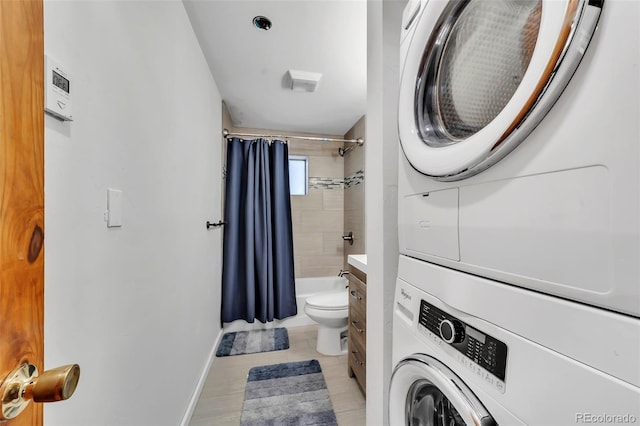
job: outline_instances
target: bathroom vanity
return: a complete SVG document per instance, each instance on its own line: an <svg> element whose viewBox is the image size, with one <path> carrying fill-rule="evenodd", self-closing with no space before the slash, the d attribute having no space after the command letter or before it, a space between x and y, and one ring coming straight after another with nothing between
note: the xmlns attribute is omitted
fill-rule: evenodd
<svg viewBox="0 0 640 426"><path fill-rule="evenodd" d="M367 299L366 270L366 255L351 255L347 257L350 266L349 283L349 321L348 344L348 371L349 377L355 377L364 395L366 391L366 303Z"/></svg>

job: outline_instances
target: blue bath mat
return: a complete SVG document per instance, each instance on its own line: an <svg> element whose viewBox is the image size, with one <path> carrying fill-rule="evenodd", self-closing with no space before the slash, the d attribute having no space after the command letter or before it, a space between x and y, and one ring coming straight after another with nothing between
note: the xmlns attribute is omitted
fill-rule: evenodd
<svg viewBox="0 0 640 426"><path fill-rule="evenodd" d="M224 334L219 345L216 355L218 357L283 350L289 349L289 342L288 333L286 328L275 328L271 329L250 331L232 332Z"/></svg>
<svg viewBox="0 0 640 426"><path fill-rule="evenodd" d="M249 372L241 418L241 426L253 426L274 425L295 426L299 425L312 426L337 426L337 420L331 402L319 362L315 360L302 361L278 364L252 368Z"/></svg>

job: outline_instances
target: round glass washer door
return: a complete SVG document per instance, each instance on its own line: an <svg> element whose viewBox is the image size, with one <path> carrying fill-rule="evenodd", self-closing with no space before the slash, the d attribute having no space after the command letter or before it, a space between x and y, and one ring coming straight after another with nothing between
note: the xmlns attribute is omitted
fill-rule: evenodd
<svg viewBox="0 0 640 426"><path fill-rule="evenodd" d="M413 167L422 173L444 181L460 180L474 175L493 165L522 142L543 118L558 98L575 71L595 30L603 1L584 0L429 0L417 21L402 69L399 100L399 134L404 153Z"/></svg>
<svg viewBox="0 0 640 426"><path fill-rule="evenodd" d="M415 354L399 362L392 375L389 396L389 424L394 425L419 426L483 426L496 425L495 421L482 404L462 380L443 364L434 358L423 354Z"/></svg>

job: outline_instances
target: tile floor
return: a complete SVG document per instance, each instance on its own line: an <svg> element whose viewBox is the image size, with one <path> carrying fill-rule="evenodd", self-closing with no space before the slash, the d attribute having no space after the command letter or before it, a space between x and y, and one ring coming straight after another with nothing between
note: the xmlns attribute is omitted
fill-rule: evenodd
<svg viewBox="0 0 640 426"><path fill-rule="evenodd" d="M309 326L288 328L290 346L289 350L215 358L190 422L190 426L226 426L239 426L247 375L250 369L257 366L312 359L316 359L320 362L339 426L365 426L365 400L355 380L348 377L347 356L325 356L316 352L316 325Z"/></svg>

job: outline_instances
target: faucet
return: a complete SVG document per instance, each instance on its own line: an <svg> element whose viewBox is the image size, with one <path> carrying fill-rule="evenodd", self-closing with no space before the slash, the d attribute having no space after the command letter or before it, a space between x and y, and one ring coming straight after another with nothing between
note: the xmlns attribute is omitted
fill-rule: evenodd
<svg viewBox="0 0 640 426"><path fill-rule="evenodd" d="M341 269L340 268L340 272L338 274L339 277L345 277L345 275L349 275L349 271L348 271ZM347 284L345 286L346 290L347 289L349 288L349 284L347 280Z"/></svg>

